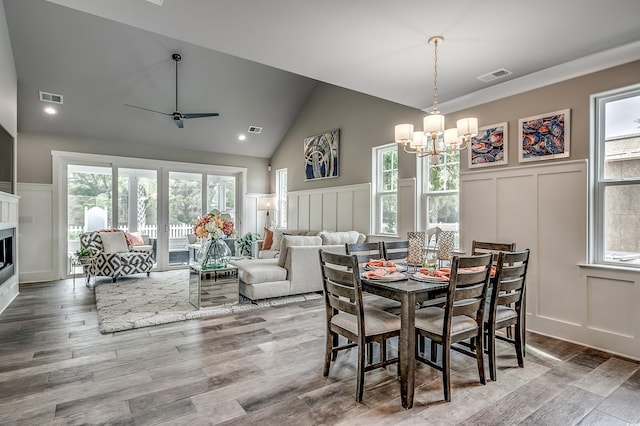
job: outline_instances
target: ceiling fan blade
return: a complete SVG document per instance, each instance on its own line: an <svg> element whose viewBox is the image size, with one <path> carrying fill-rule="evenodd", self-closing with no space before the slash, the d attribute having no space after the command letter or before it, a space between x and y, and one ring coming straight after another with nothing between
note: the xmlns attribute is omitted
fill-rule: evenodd
<svg viewBox="0 0 640 426"><path fill-rule="evenodd" d="M128 104L123 104L126 106L143 110L161 114L166 115L173 115L169 113L166 113L150 109L132 105Z"/></svg>
<svg viewBox="0 0 640 426"><path fill-rule="evenodd" d="M190 114L181 114L182 118L185 119L199 118L220 116L219 115L219 113L194 113Z"/></svg>
<svg viewBox="0 0 640 426"><path fill-rule="evenodd" d="M182 120L180 119L175 119L174 117L174 122L178 128L184 128L184 124Z"/></svg>

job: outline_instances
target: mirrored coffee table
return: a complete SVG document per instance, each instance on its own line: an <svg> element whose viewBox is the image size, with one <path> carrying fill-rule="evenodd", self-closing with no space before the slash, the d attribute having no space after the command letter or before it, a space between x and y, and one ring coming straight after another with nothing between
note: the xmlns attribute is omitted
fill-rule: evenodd
<svg viewBox="0 0 640 426"><path fill-rule="evenodd" d="M209 269L202 269L200 264L193 263L188 266L190 271L189 278L189 301L194 307L198 309L228 304L237 304L239 300L238 275L238 268L232 265L228 265L223 268Z"/></svg>

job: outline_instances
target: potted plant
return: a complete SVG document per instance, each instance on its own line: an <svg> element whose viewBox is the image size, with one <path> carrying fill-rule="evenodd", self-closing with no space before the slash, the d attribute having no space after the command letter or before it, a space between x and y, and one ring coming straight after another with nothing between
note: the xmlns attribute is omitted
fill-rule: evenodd
<svg viewBox="0 0 640 426"><path fill-rule="evenodd" d="M252 246L254 242L258 240L261 237L257 234L249 232L242 237L236 238L236 245L237 253L241 256L248 256L248 257L252 256Z"/></svg>
<svg viewBox="0 0 640 426"><path fill-rule="evenodd" d="M92 249L88 248L78 248L80 249L76 250L75 255L78 259L81 264L82 264L86 263L93 254L93 253Z"/></svg>

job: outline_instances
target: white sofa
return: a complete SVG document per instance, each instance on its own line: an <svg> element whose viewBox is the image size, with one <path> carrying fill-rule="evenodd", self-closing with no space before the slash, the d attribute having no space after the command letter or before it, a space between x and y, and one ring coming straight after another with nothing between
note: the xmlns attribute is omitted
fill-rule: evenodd
<svg viewBox="0 0 640 426"><path fill-rule="evenodd" d="M239 293L247 299L255 300L314 292L319 292L323 290L319 260L319 250L323 249L338 253L345 253L345 243L364 242L366 235L353 231L348 232L322 232L317 236L295 235L283 235L278 258L237 260L230 262L238 267L239 287Z"/></svg>

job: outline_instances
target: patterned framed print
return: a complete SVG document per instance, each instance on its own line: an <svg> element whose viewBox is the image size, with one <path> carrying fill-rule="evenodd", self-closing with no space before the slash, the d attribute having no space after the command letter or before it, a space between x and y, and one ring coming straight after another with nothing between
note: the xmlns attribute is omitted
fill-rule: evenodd
<svg viewBox="0 0 640 426"><path fill-rule="evenodd" d="M570 156L570 108L553 112L525 118L519 119L519 162L526 162L559 158L565 158Z"/></svg>
<svg viewBox="0 0 640 426"><path fill-rule="evenodd" d="M469 168L474 168L498 165L503 165L508 163L508 122L500 123L482 127L478 129L478 135L471 139L469 149Z"/></svg>

